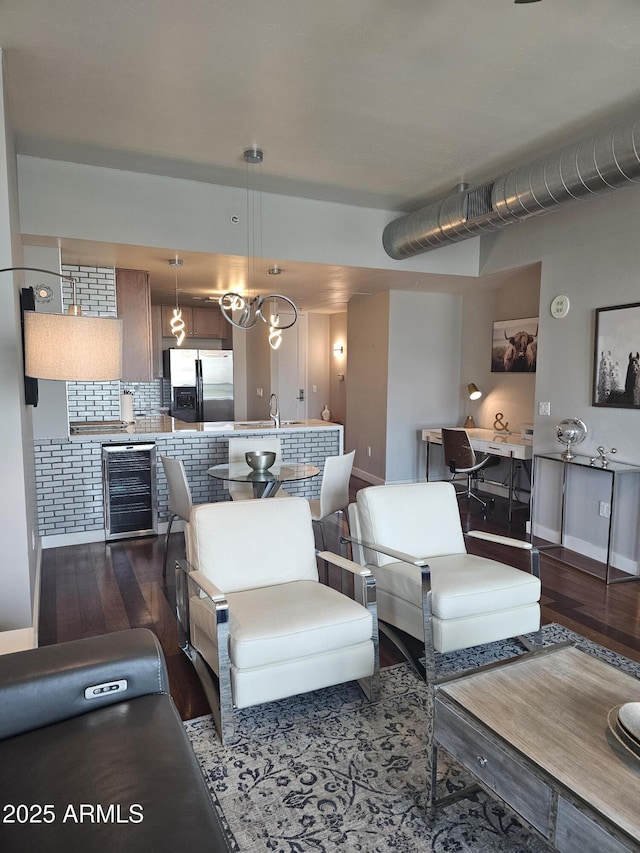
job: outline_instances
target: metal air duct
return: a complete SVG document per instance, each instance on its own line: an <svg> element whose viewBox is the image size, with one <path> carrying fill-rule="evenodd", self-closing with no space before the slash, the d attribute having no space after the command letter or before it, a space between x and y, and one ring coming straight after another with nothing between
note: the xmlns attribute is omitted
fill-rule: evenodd
<svg viewBox="0 0 640 853"><path fill-rule="evenodd" d="M398 261L436 248L498 230L516 222L548 213L569 202L607 193L640 180L640 117L628 122L617 125L612 129L543 157L511 171L492 182L470 190L462 189L441 200L390 222L383 231L383 245L388 255Z"/></svg>

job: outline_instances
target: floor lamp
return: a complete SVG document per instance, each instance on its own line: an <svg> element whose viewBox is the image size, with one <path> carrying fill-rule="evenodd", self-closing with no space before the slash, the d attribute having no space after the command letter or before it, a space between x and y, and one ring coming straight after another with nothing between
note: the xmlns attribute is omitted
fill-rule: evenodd
<svg viewBox="0 0 640 853"><path fill-rule="evenodd" d="M96 382L109 381L122 378L122 321L114 318L94 317L83 317L77 301L77 280L71 276L50 270L28 267L11 267L0 269L0 273L19 271L27 271L48 274L70 282L72 286L72 301L66 314L45 313L28 310L23 311L23 334L25 375L37 379Z"/></svg>

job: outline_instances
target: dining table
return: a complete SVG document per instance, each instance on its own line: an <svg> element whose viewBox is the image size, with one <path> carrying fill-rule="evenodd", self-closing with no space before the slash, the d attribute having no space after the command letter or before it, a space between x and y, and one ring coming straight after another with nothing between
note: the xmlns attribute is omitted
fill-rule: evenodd
<svg viewBox="0 0 640 853"><path fill-rule="evenodd" d="M227 481L248 483L252 485L254 498L263 499L275 496L283 483L310 479L320 474L320 469L312 464L293 462L277 462L265 471L256 471L252 469L244 462L234 462L215 465L207 469L208 475L214 478Z"/></svg>

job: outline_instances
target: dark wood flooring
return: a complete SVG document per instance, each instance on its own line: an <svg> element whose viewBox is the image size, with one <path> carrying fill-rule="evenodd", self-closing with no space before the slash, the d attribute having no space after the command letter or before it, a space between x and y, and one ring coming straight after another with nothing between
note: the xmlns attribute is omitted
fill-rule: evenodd
<svg viewBox="0 0 640 853"><path fill-rule="evenodd" d="M184 720L210 712L200 685L189 661L178 648L175 615L175 582L171 570L165 583L162 577L164 536L47 549L43 553L40 628L40 646L136 627L148 627L159 637L167 660L172 695ZM606 586L602 581L565 564L556 556L544 554L542 558L542 610L544 623L557 622L636 661L640 661L640 581ZM522 537L524 533L525 513L516 512L510 531L506 522L506 508L498 498L494 511L484 519L475 507L461 501L461 518L465 529L473 528ZM386 666L401 660L398 651L381 635L381 665ZM169 555L171 561L184 556L184 538L182 532L171 535ZM480 554L504 560L506 556L476 539L468 548ZM339 525L330 523L327 527L327 548L336 550ZM367 483L352 477L351 496ZM330 574L330 585L338 585L338 575Z"/></svg>

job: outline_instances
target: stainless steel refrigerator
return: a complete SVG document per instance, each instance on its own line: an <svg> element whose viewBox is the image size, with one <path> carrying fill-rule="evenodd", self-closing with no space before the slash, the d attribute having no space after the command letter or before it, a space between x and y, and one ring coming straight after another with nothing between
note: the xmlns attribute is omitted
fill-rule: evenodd
<svg viewBox="0 0 640 853"><path fill-rule="evenodd" d="M163 352L164 377L171 383L170 415L185 422L234 421L233 381L233 354L231 350L204 350L171 348Z"/></svg>

